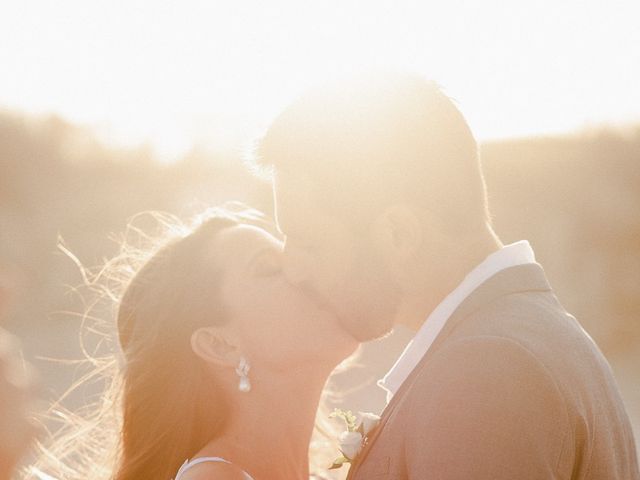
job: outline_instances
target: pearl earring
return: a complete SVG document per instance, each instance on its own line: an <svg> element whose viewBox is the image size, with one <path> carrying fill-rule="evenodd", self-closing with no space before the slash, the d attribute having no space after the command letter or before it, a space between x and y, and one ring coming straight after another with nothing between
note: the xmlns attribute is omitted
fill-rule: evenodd
<svg viewBox="0 0 640 480"><path fill-rule="evenodd" d="M251 385L250 381L248 377L248 373L251 367L245 357L241 357L239 364L235 371L238 376L240 377L240 381L238 387L239 391L244 392L249 392L251 389Z"/></svg>

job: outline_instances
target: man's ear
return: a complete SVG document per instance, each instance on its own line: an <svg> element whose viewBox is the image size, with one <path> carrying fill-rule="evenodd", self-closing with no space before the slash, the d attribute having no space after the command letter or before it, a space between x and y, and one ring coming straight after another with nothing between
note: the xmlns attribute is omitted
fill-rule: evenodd
<svg viewBox="0 0 640 480"><path fill-rule="evenodd" d="M392 258L397 262L404 262L412 259L421 247L423 240L423 225L421 220L412 208L403 204L395 204L386 208L376 219L373 226L373 233L375 237L375 242L388 258Z"/></svg>
<svg viewBox="0 0 640 480"><path fill-rule="evenodd" d="M191 347L194 353L201 359L210 364L225 367L236 367L241 356L238 347L225 337L219 329L215 327L203 327L194 331L191 336Z"/></svg>

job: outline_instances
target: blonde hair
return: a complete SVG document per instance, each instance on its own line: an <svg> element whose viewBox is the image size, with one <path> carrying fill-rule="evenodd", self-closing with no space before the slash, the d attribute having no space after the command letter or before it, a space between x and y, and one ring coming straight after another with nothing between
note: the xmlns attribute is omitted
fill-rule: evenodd
<svg viewBox="0 0 640 480"><path fill-rule="evenodd" d="M39 471L63 480L138 480L143 478L170 479L186 459L191 457L209 441L223 433L227 414L226 400L214 379L197 360L190 347L189 339L192 331L201 326L226 322L226 315L216 296L218 278L210 254L211 239L221 230L240 223L269 226L262 214L241 204L231 203L200 215L193 224L187 225L167 214L151 214L163 232L152 238L131 223L128 231L145 245L136 248L130 241L123 242L120 253L94 274L81 267L85 284L101 298L117 304L117 348L112 335L104 337L113 344L111 352L100 357L85 353L92 370L70 388L63 398L81 386L94 381L104 382L104 392L99 401L74 412L67 411L58 400L49 410L47 418L62 424L61 428L39 447L39 456L36 462L24 471L24 478L33 478ZM94 329L99 328L89 309L83 317Z"/></svg>

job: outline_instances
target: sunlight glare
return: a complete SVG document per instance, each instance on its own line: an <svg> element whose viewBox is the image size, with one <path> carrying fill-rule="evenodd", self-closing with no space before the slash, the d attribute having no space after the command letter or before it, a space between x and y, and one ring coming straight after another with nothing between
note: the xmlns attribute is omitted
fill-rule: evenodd
<svg viewBox="0 0 640 480"><path fill-rule="evenodd" d="M0 20L0 61L13 74L0 76L0 106L36 113L55 112L72 121L95 127L105 141L128 145L150 142L166 158L177 157L195 143L207 146L238 143L260 130L283 105L310 85L365 68L396 67L414 70L438 80L457 101L480 139L570 130L600 122L640 120L640 49L629 48L640 43L640 34L633 19L640 13L639 3L630 0L611 6L593 1L531 2L526 7L493 0L479 4L468 2L369 1L366 6L354 0L318 2L244 2L191 0L179 3L161 3L139 0L123 3L71 0L63 4L37 0L9 3Z"/></svg>

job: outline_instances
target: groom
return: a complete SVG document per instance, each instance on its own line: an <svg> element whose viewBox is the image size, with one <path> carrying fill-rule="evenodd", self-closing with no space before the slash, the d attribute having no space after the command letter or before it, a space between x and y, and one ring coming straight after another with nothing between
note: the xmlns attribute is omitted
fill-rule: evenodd
<svg viewBox="0 0 640 480"><path fill-rule="evenodd" d="M476 143L463 116L435 84L413 74L390 74L329 85L302 96L277 117L258 146L257 154L262 164L273 166L278 225L285 235L285 274L327 308L334 312L347 330L362 341L378 338L400 323L415 331L415 338L382 381L390 400L379 425L350 469L351 479L640 479L630 423L607 361L580 325L558 302L527 241L504 246L492 229Z"/></svg>

